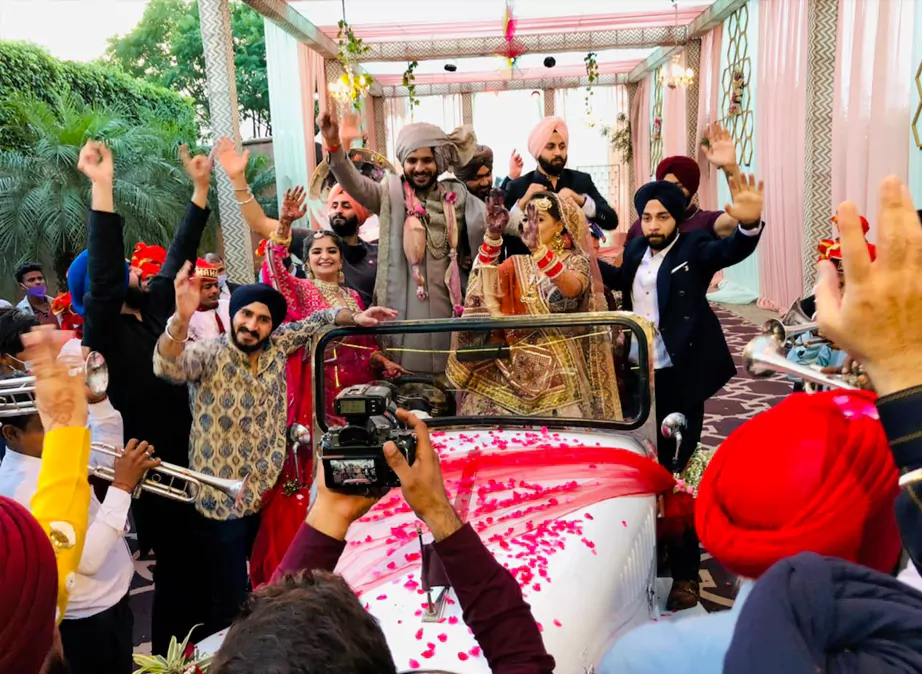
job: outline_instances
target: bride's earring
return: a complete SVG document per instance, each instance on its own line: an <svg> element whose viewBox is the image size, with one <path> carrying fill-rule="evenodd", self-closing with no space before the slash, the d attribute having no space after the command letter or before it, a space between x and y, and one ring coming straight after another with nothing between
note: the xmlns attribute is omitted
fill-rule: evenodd
<svg viewBox="0 0 922 674"><path fill-rule="evenodd" d="M338 277L338 281L340 285L344 285L345 283L345 276L342 268L341 266L339 272Z"/></svg>
<svg viewBox="0 0 922 674"><path fill-rule="evenodd" d="M558 255L562 253L565 247L562 231L558 231L555 235L552 242L551 247L554 251Z"/></svg>

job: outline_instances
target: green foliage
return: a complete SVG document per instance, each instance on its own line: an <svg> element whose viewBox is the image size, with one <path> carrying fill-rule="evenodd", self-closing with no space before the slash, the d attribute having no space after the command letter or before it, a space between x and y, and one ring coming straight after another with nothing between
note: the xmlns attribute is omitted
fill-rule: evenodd
<svg viewBox="0 0 922 674"><path fill-rule="evenodd" d="M588 83L585 95L585 104L587 116L591 116L592 110L591 97L595 95L592 89L593 84L599 80L599 71L597 61L597 53L593 52L589 52L584 58Z"/></svg>
<svg viewBox="0 0 922 674"><path fill-rule="evenodd" d="M124 117L119 110L88 106L76 95L67 94L50 103L20 98L6 103L7 114L24 129L24 144L16 150L0 151L0 273L7 276L20 261L27 259L53 259L60 279L73 256L86 246L86 218L90 193L89 183L76 168L80 148L89 139L105 140L115 157L115 208L125 221L126 254L138 240L168 246L191 196L191 186L178 157L178 145L185 141L195 152L207 152L207 148L196 148L180 126L152 116L136 121ZM271 215L275 212L274 171L265 156L251 161L247 175L257 197ZM212 216L202 246L214 250L220 218L217 210ZM214 209L216 201L213 189L209 199Z"/></svg>
<svg viewBox="0 0 922 674"><path fill-rule="evenodd" d="M119 66L131 75L185 94L194 100L203 124L208 118L207 82L198 3L186 0L150 0L140 22L129 34L110 39L105 60ZM271 135L263 17L246 5L235 1L231 6L231 25L234 45L237 91L241 117L252 123L254 136Z"/></svg>
<svg viewBox="0 0 922 674"><path fill-rule="evenodd" d="M409 106L411 110L420 104L420 100L415 95L416 90L415 79L415 70L419 65L418 61L414 60L408 64L408 66L403 75L402 82L403 86L407 88L409 100Z"/></svg>
<svg viewBox="0 0 922 674"><path fill-rule="evenodd" d="M174 125L186 137L196 137L195 110L187 100L173 92L146 82L135 79L107 65L59 61L39 47L23 43L0 41L0 104L14 96L26 99L30 97L49 104L62 95L72 94L89 105L100 106L119 111L126 119L138 122L151 118ZM14 124L11 107L0 105L0 150L17 150L25 141L25 130Z"/></svg>

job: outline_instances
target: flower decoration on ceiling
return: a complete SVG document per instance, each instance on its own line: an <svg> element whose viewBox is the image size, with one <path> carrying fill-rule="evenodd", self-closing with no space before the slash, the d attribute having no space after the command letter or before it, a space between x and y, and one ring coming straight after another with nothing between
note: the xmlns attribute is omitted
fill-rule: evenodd
<svg viewBox="0 0 922 674"><path fill-rule="evenodd" d="M503 21L503 29L504 45L496 54L504 59L511 76L517 65L518 58L527 51L523 43L515 39L517 25L517 21L514 16L512 0L507 0Z"/></svg>
<svg viewBox="0 0 922 674"><path fill-rule="evenodd" d="M362 100L368 93L374 81L372 75L357 72L360 58L370 51L370 47L364 44L361 38L356 38L351 27L344 18L338 22L338 60L342 64L344 72L337 81L330 84L329 89L334 99L341 103L350 103L356 111L360 109Z"/></svg>

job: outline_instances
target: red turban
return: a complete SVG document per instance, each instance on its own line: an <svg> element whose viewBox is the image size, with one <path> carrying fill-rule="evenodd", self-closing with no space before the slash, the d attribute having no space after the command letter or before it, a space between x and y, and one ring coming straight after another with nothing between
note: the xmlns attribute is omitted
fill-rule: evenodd
<svg viewBox="0 0 922 674"><path fill-rule="evenodd" d="M218 277L218 269L202 258L198 258L194 270L194 275L199 278L205 279L209 279L217 281Z"/></svg>
<svg viewBox="0 0 922 674"><path fill-rule="evenodd" d="M371 215L370 211L360 204L350 195L337 183L331 189L328 197L327 208L329 213L333 203L337 198L342 197L348 199L357 217L358 225L362 226Z"/></svg>
<svg viewBox="0 0 922 674"><path fill-rule="evenodd" d="M148 245L140 241L134 248L130 263L131 267L139 269L141 274L142 280L157 275L165 261L167 252L163 247L155 245Z"/></svg>
<svg viewBox="0 0 922 674"><path fill-rule="evenodd" d="M3 557L0 561L0 672L35 674L39 672L52 645L55 622L57 591L57 570L54 550L48 537L35 519L23 506L8 498L0 497L0 547Z"/></svg>
<svg viewBox="0 0 922 674"><path fill-rule="evenodd" d="M696 161L686 156L672 156L662 160L657 167L656 172L656 179L660 181L664 180L667 174L673 174L690 195L694 195L698 190L700 182L700 169Z"/></svg>
<svg viewBox="0 0 922 674"><path fill-rule="evenodd" d="M875 395L861 391L831 391L815 394L795 394L740 426L719 448L703 474L696 503L696 526L702 545L728 570L748 578L757 578L778 560L805 551L837 557L889 573L900 555L901 543L893 508L898 492L898 474L874 403Z"/></svg>
<svg viewBox="0 0 922 674"><path fill-rule="evenodd" d="M535 127L529 135L528 140L528 145L529 153L537 160L539 156L549 141L552 135L556 132L560 134L564 142L568 144L569 140L569 133L567 123L563 118L556 116L544 117Z"/></svg>

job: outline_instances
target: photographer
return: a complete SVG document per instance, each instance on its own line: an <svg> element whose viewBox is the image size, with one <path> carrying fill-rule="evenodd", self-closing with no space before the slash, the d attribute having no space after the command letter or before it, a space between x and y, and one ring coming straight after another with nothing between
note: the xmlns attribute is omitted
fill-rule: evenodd
<svg viewBox="0 0 922 674"><path fill-rule="evenodd" d="M348 527L366 513L383 495L349 495L332 491L325 486L323 470L318 470L316 481L318 493L315 503L278 569L272 583L254 593L240 618L232 625L210 671L219 674L296 669L309 657L311 670L383 674L397 671L381 629L342 578L331 574L345 548ZM538 627L515 579L494 559L469 524L463 524L448 500L437 455L432 447L426 425L407 411L398 410L397 417L417 435L416 459L410 466L393 442L383 445L387 462L399 478L405 500L434 535L434 547L458 597L466 624L470 627L493 672L511 674L551 673L556 663L546 652Z"/></svg>

